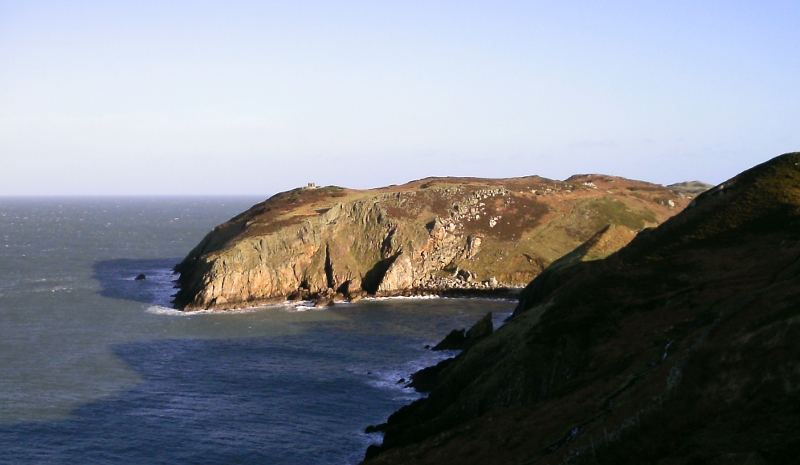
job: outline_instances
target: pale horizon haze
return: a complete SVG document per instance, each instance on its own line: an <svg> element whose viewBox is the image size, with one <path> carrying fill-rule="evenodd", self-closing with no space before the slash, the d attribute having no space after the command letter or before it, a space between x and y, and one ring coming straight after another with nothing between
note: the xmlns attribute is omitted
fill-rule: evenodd
<svg viewBox="0 0 800 465"><path fill-rule="evenodd" d="M0 0L0 196L167 195L269 195L309 183L364 188L403 183L428 176L516 177L535 174L560 180L577 173L603 173L665 184L696 179L715 184L782 153L800 150L800 2L751 2L495 2L367 1L207 2L56 2Z"/></svg>

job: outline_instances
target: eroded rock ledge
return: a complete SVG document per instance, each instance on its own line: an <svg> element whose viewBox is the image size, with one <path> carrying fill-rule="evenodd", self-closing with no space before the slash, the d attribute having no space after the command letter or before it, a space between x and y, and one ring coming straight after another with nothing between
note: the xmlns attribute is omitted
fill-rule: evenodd
<svg viewBox="0 0 800 465"><path fill-rule="evenodd" d="M175 270L180 273L176 307L190 309L228 309L294 299L315 299L322 305L341 299L358 299L366 295L387 296L418 294L473 295L478 294L507 295L524 286L547 266L609 225L615 226L605 233L603 245L593 249L599 259L626 244L640 229L657 225L685 207L694 195L652 184L602 175L579 175L560 182L535 176L509 179L430 178L399 186L362 191L333 187L296 189L276 195L212 230Z"/></svg>

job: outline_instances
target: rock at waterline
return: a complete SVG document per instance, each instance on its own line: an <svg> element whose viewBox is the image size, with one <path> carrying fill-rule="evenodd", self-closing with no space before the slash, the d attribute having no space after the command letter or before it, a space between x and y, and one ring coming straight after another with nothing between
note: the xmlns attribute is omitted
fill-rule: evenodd
<svg viewBox="0 0 800 465"><path fill-rule="evenodd" d="M144 274L140 274L135 277L135 281L142 281L146 279L146 275Z"/></svg>
<svg viewBox="0 0 800 465"><path fill-rule="evenodd" d="M435 351L446 350L463 350L466 342L466 329L454 329L440 342L431 349Z"/></svg>
<svg viewBox="0 0 800 465"><path fill-rule="evenodd" d="M457 330L453 330L440 342L431 349L436 351L441 350L464 350L478 341L492 334L493 330L492 313L489 312L468 330L463 329Z"/></svg>
<svg viewBox="0 0 800 465"><path fill-rule="evenodd" d="M365 432L366 434L370 434L379 432L383 432L385 431L386 423L382 423L384 424L374 425L370 425L366 427Z"/></svg>
<svg viewBox="0 0 800 465"><path fill-rule="evenodd" d="M314 307L327 307L332 306L335 304L334 297L322 296L315 301Z"/></svg>
<svg viewBox="0 0 800 465"><path fill-rule="evenodd" d="M466 333L467 345L469 346L486 337L493 333L492 312L489 312L471 327Z"/></svg>

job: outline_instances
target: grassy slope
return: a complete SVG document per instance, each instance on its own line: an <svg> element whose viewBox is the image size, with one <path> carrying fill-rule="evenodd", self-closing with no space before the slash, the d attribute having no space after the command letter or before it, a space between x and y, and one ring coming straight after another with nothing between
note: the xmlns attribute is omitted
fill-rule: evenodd
<svg viewBox="0 0 800 465"><path fill-rule="evenodd" d="M526 289L515 317L492 336L462 354L439 374L438 385L428 397L400 410L389 420L384 450L368 464L423 463L792 463L800 444L800 238L800 154L786 154L750 170L698 198L694 206L655 229L639 235L628 247L604 260L582 263L555 277L545 273Z"/></svg>

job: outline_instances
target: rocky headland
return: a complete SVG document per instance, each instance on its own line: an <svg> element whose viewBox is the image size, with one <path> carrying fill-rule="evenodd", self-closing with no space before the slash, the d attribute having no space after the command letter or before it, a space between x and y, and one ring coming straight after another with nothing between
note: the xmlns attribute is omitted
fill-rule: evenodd
<svg viewBox="0 0 800 465"><path fill-rule="evenodd" d="M606 175L576 175L562 182L536 176L506 179L428 178L403 185L367 190L312 186L280 193L212 230L175 269L180 275L175 307L189 309L230 309L288 300L316 300L319 306L343 299L357 300L367 295L384 296L429 294L448 295L509 295L517 292L554 262L588 241L584 251L573 253L568 260L579 261L603 258L628 243L640 230L657 225L686 207L696 195L681 188L673 188Z"/></svg>
<svg viewBox="0 0 800 465"><path fill-rule="evenodd" d="M609 230L598 232L579 248L552 264L525 288L513 316L504 326L465 348L459 355L421 373L423 388L431 394L393 413L386 423L371 429L385 432L383 445L369 447L366 464L555 464L570 463L645 464L744 464L797 463L800 436L800 153L791 153L763 163L698 196L686 209L657 227L645 230L614 254L598 260L581 260L602 244Z"/></svg>

